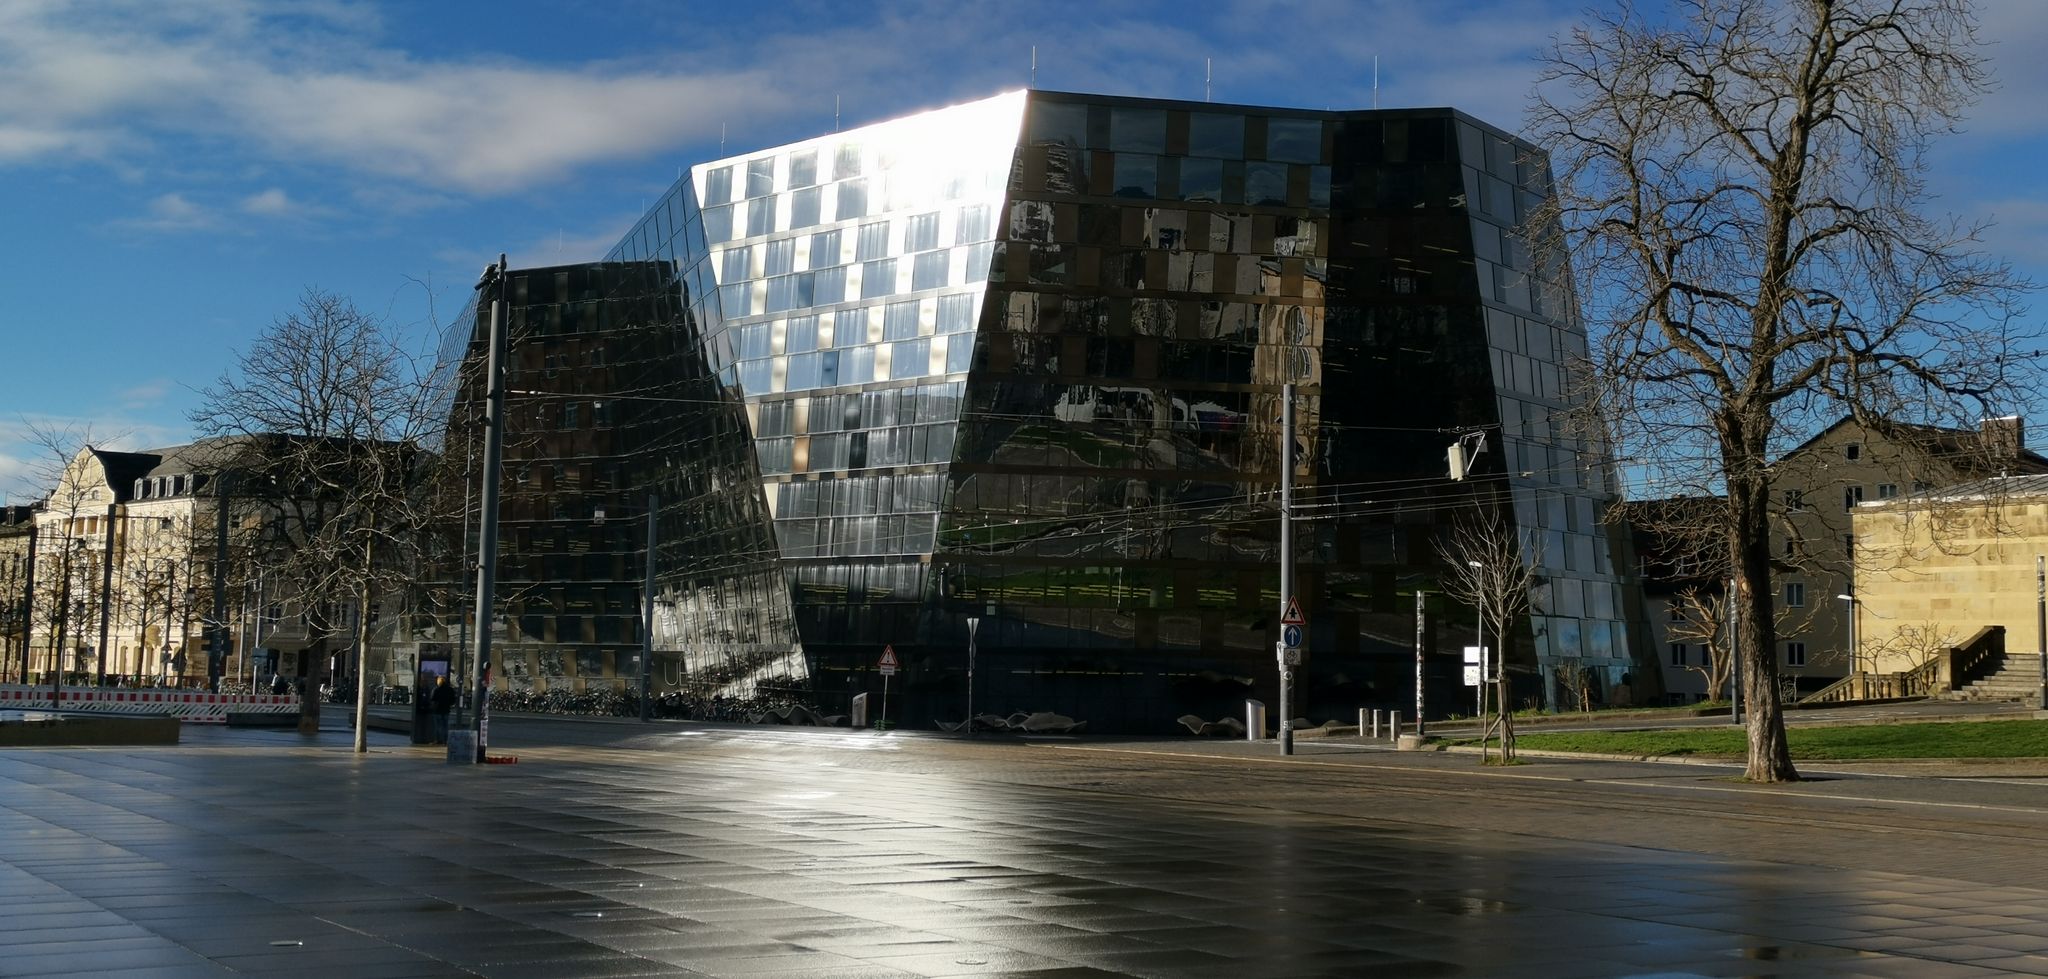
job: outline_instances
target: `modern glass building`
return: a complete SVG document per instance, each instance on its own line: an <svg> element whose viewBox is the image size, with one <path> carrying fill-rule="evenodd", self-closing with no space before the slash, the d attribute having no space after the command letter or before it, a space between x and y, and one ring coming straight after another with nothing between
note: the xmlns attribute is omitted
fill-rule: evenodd
<svg viewBox="0 0 2048 979"><path fill-rule="evenodd" d="M1560 272L1540 269L1520 230L1547 190L1547 165L1532 147L1453 110L1306 111L1033 92L1016 92L694 167L599 264L515 272L509 284L516 396L506 482L528 479L532 498L505 513L506 566L522 568L501 627L499 676L517 682L610 682L633 671L645 496L657 497L656 683L745 696L761 687L796 688L831 712L881 684L873 668L886 645L900 658L890 714L911 727L965 714L970 621L977 620L977 711L1059 711L1103 731L1167 730L1180 715L1240 715L1245 697L1275 701L1281 385L1296 383L1297 595L1310 620L1301 712L1317 720L1414 702L1417 590L1426 596L1421 640L1432 713L1470 708L1458 649L1472 642L1473 614L1440 595L1438 544L1456 519L1484 513L1518 534L1539 577L1533 612L1509 639L1521 699L1556 702L1558 666L1591 669L1596 693L1627 684L1638 670L1602 509L1613 495L1610 460L1565 430L1563 367L1587 350ZM1447 446L1485 444L1469 480L1446 477Z"/></svg>

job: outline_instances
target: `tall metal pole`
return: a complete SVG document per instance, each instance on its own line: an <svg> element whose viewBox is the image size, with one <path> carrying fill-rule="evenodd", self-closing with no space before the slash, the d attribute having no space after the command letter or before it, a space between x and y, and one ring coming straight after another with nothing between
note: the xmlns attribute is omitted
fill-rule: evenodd
<svg viewBox="0 0 2048 979"><path fill-rule="evenodd" d="M478 289L490 288L489 350L487 360L486 441L482 488L475 604L475 622L471 660L475 678L475 723L478 764L486 760L488 728L488 684L498 538L499 485L504 427L504 382L501 365L506 345L503 302L506 259L502 253L497 264L488 269L478 284Z"/></svg>
<svg viewBox="0 0 2048 979"><path fill-rule="evenodd" d="M2041 710L2048 710L2048 555L2037 555L2037 646L2041 653L2039 678Z"/></svg>
<svg viewBox="0 0 2048 979"><path fill-rule="evenodd" d="M1279 589L1280 617L1285 618L1294 597L1292 511L1295 429L1295 385L1288 383L1283 385L1279 463L1280 471L1280 585ZM1279 746L1281 755L1293 754L1292 695L1294 668L1288 663L1284 644L1279 655Z"/></svg>
<svg viewBox="0 0 2048 979"><path fill-rule="evenodd" d="M972 735L975 715L973 708L975 667L976 663L976 641L980 620L980 616L969 616L966 620L968 630L967 717L964 731Z"/></svg>
<svg viewBox="0 0 2048 979"><path fill-rule="evenodd" d="M110 623L112 571L114 551L114 536L117 517L117 504L110 503L107 507L104 544L101 565L100 600L100 616L96 671L96 686L106 687L107 652L110 636Z"/></svg>
<svg viewBox="0 0 2048 979"><path fill-rule="evenodd" d="M1742 693L1740 648L1738 627L1740 619L1736 590L1736 579L1731 577L1728 581L1726 597L1728 642L1731 665L1731 723L1742 724Z"/></svg>
<svg viewBox="0 0 2048 979"><path fill-rule="evenodd" d="M656 494L650 493L647 498L646 533L646 551L645 556L642 635L639 669L640 718L642 722L652 722L651 677L652 636L654 620L656 534L656 511L658 503Z"/></svg>
<svg viewBox="0 0 2048 979"><path fill-rule="evenodd" d="M1415 594L1415 732L1419 739L1425 734L1424 721L1424 656L1425 610L1424 593L1418 585Z"/></svg>

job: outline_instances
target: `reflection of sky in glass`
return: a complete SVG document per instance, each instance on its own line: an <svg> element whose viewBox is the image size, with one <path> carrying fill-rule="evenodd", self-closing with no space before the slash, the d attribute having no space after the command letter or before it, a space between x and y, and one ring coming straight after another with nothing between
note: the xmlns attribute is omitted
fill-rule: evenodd
<svg viewBox="0 0 2048 979"><path fill-rule="evenodd" d="M757 153L699 165L691 176L705 203L706 229L726 330L787 321L788 315L820 315L819 346L849 347L865 339L868 311L900 306L887 336L849 356L789 363L790 350L741 344L731 377L749 399L816 388L955 373L966 357L939 353L948 345L932 343L940 300L956 294L980 295L993 254L994 213L1001 203L1026 100L1021 92L805 141L766 155Z"/></svg>

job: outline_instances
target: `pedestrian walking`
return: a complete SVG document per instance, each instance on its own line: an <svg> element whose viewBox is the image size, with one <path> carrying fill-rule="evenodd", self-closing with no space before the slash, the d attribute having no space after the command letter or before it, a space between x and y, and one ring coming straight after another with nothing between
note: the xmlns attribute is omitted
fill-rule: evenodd
<svg viewBox="0 0 2048 979"><path fill-rule="evenodd" d="M431 696L434 739L434 744L445 744L448 735L449 721L449 714L457 699L456 691L443 674L436 677L435 686Z"/></svg>

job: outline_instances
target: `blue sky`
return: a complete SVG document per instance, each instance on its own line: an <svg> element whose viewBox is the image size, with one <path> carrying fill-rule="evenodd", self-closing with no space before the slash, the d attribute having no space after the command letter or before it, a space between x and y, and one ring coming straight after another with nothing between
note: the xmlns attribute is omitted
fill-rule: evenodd
<svg viewBox="0 0 2048 979"><path fill-rule="evenodd" d="M0 456L0 491L25 498L23 422L87 423L125 448L172 444L191 436L184 414L241 347L313 285L421 331L460 308L478 268L504 250L518 266L596 259L687 164L730 153L830 132L836 97L847 127L1029 84L1032 46L1037 46L1039 88L1202 99L1204 58L1213 59L1215 100L1333 108L1371 106L1374 56L1380 57L1380 105L1454 105L1506 128L1519 128L1536 49L1591 0L1235 0L1231 2L812 2L713 3L643 0L575 4L209 0L0 0ZM2037 171L2047 155L2048 1L1983 0L1985 32L2001 87L1934 155L1942 207L1998 222L1985 246L2048 283L2048 198Z"/></svg>

